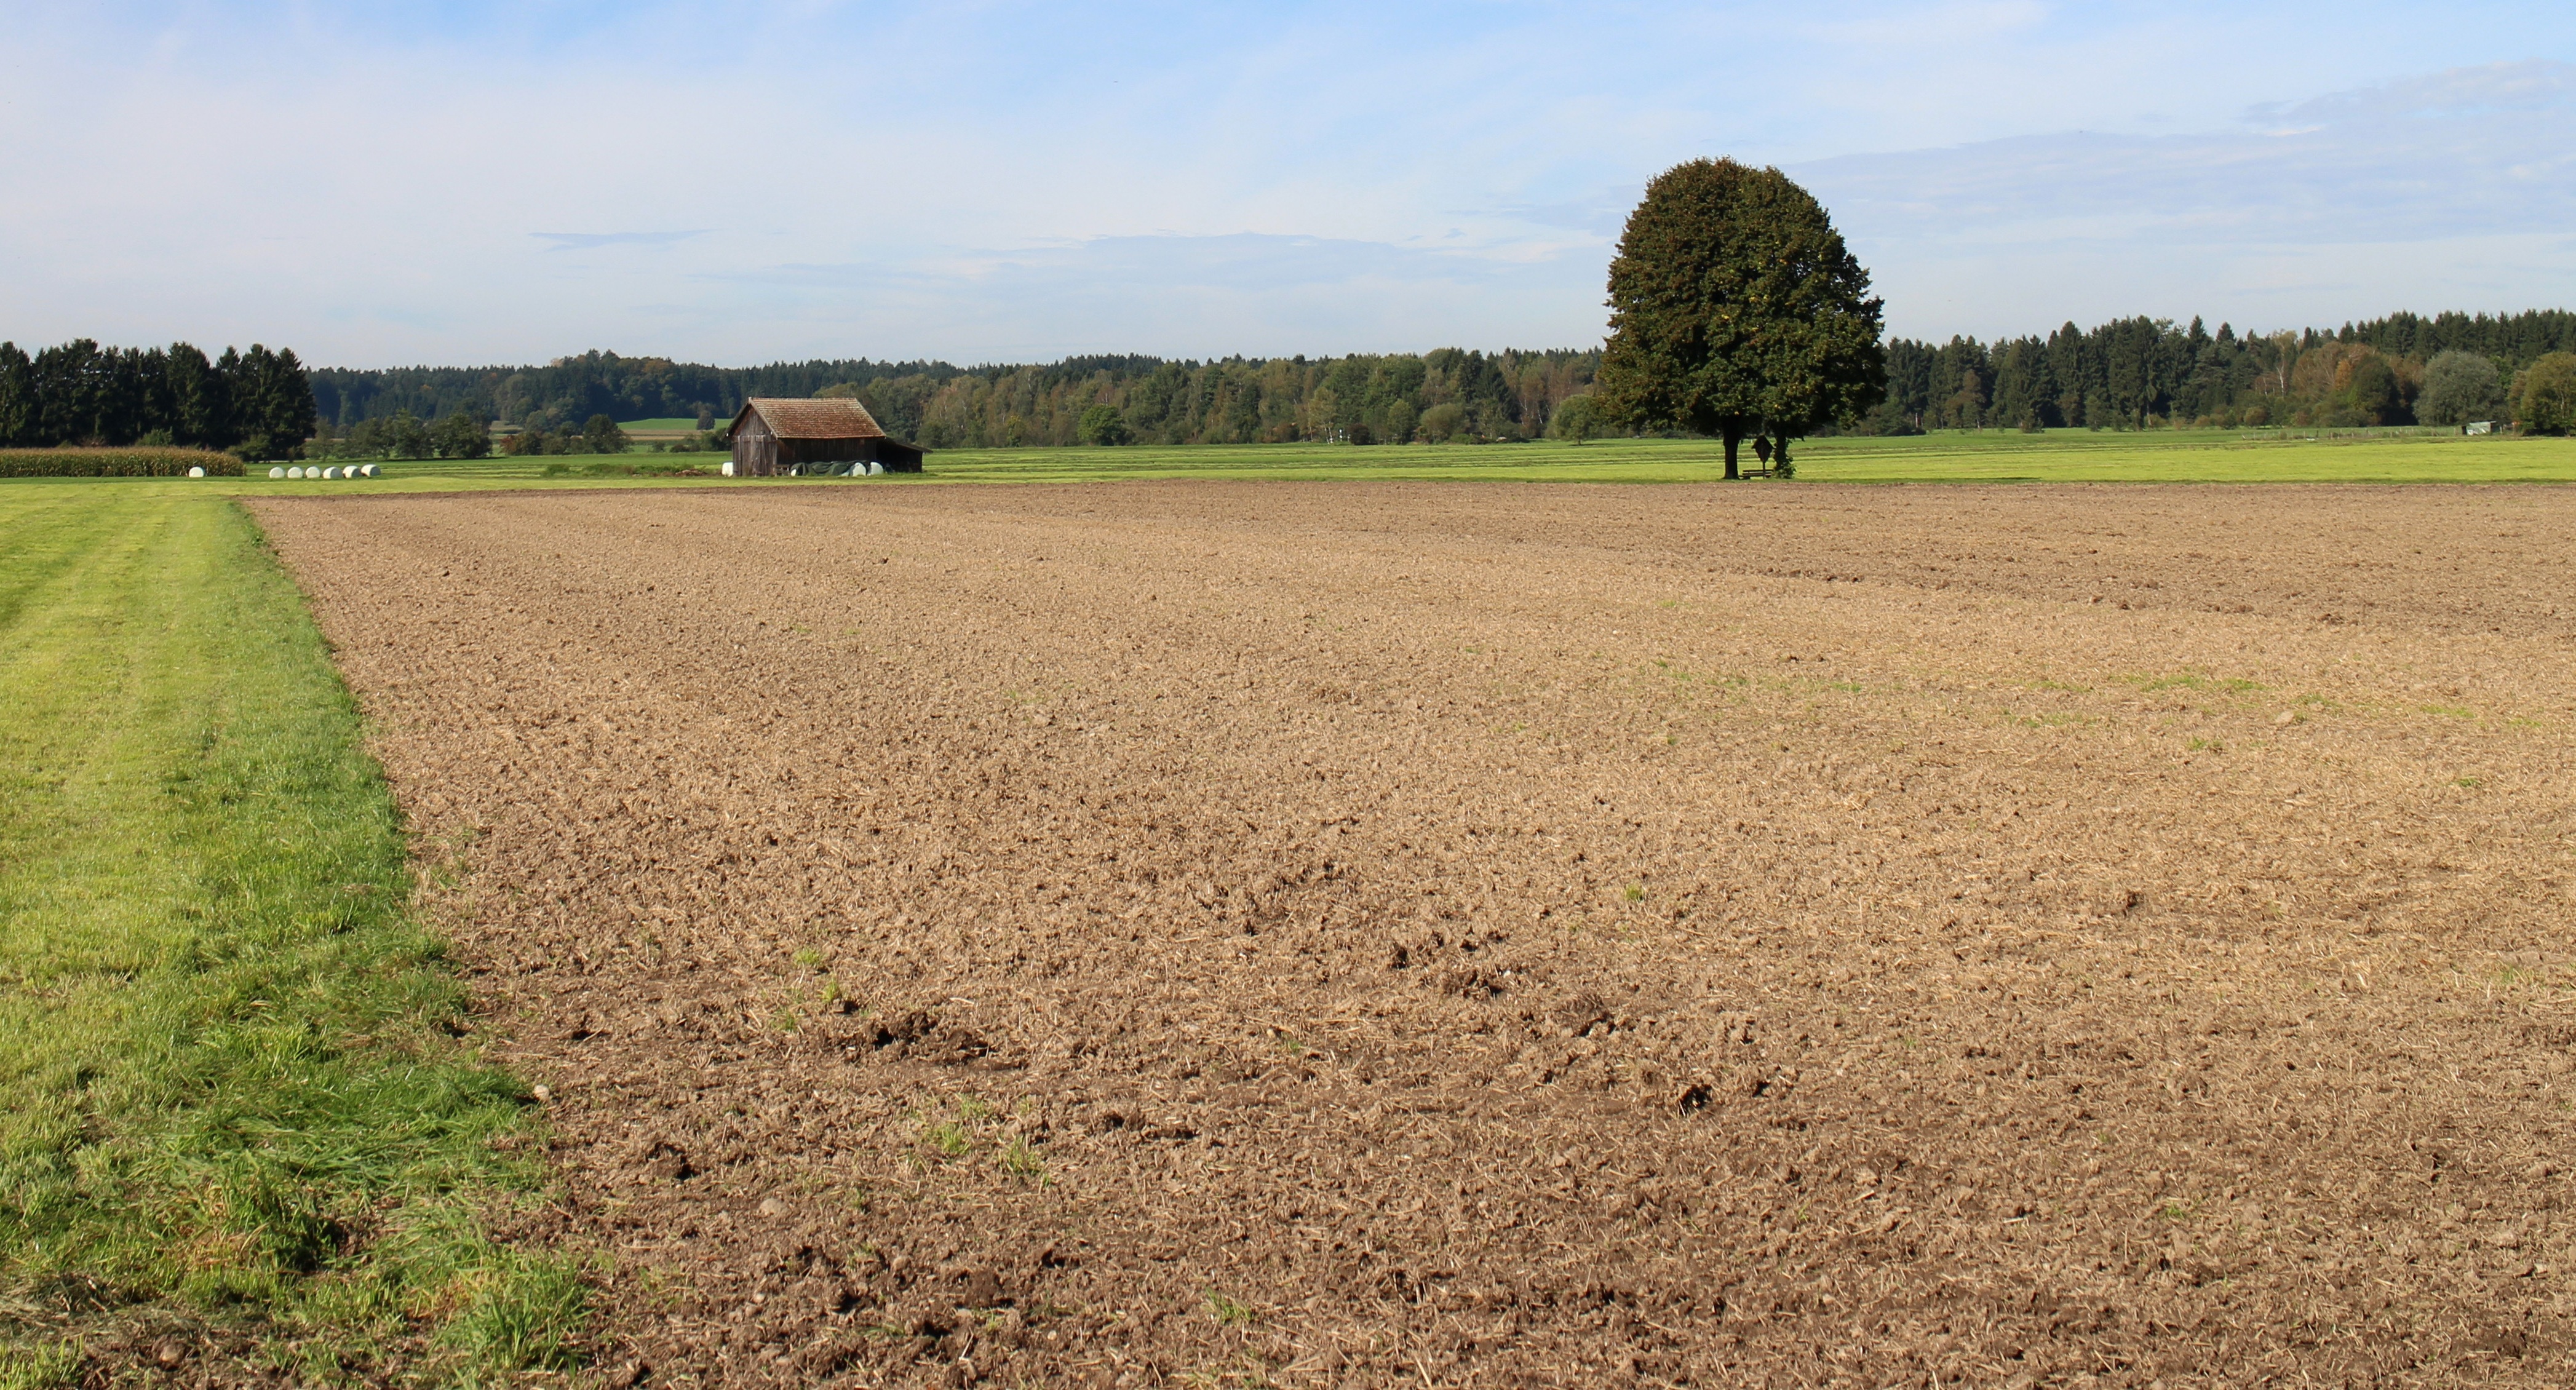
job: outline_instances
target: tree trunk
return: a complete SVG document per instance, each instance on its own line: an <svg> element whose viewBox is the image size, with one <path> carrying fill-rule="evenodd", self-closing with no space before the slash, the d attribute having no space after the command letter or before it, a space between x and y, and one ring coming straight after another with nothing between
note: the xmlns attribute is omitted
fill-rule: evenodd
<svg viewBox="0 0 2576 1390"><path fill-rule="evenodd" d="M1742 434L1741 429L1729 427L1722 435L1724 454L1724 478L1728 480L1739 480L1738 449Z"/></svg>

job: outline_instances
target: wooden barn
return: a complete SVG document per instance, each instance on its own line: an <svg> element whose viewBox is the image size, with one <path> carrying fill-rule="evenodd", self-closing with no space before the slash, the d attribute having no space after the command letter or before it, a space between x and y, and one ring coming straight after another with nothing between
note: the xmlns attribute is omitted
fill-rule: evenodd
<svg viewBox="0 0 2576 1390"><path fill-rule="evenodd" d="M732 473L737 476L771 476L923 471L923 450L890 438L858 400L842 398L816 399L753 398L736 415L731 426Z"/></svg>

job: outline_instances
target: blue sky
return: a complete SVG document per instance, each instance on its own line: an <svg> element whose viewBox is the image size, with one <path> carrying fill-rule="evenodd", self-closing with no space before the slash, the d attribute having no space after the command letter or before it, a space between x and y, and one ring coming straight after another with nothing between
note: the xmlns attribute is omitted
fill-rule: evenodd
<svg viewBox="0 0 2576 1390"><path fill-rule="evenodd" d="M1027 360L1103 350L1199 356L1595 344L1603 333L1602 273L1624 213L1657 170L1705 154L1781 165L1818 192L1875 275L1894 333L1997 335L2141 312L2273 328L2440 307L2498 310L2576 304L2576 6L2560 4L1836 3L1058 4L42 4L4 0L13 78L0 93L0 171L16 193L0 220L0 338L286 344L331 365L540 360L593 347L732 363L815 356Z"/></svg>

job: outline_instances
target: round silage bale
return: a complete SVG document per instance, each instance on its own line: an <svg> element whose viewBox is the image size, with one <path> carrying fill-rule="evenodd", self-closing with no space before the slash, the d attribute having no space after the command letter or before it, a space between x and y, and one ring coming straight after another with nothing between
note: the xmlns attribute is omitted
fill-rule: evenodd
<svg viewBox="0 0 2576 1390"><path fill-rule="evenodd" d="M287 475L287 470L281 466L272 466L267 473L268 478L275 480L283 480Z"/></svg>
<svg viewBox="0 0 2576 1390"><path fill-rule="evenodd" d="M187 476L191 478L202 478L206 476L204 467L192 465L188 471Z"/></svg>
<svg viewBox="0 0 2576 1390"><path fill-rule="evenodd" d="M380 476L380 469L378 465L368 464L362 467L363 477L374 478Z"/></svg>

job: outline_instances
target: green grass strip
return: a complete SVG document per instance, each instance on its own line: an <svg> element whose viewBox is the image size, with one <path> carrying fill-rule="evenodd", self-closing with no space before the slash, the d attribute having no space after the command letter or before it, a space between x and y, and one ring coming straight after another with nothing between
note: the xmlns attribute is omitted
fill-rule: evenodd
<svg viewBox="0 0 2576 1390"><path fill-rule="evenodd" d="M1076 482L1180 478L1282 481L1376 480L1639 483L1710 482L1722 476L1722 448L1706 440L1602 439L1578 444L1554 440L1507 444L1356 447L1322 443L936 450L925 474L859 479L732 480L667 476L678 469L719 470L724 454L672 453L386 462L375 480L268 480L262 467L237 480L0 480L0 489L110 487L181 495L377 493L563 487L880 487L969 482ZM1802 441L1796 450L1798 485L1932 483L2576 483L2576 438L2478 437L2407 428L2345 431L1952 431L1902 438L1835 437Z"/></svg>
<svg viewBox="0 0 2576 1390"><path fill-rule="evenodd" d="M523 1156L528 1107L522 1086L456 1039L464 996L409 906L411 879L397 807L363 743L363 723L296 591L240 508L218 495L91 486L0 490L0 1178L0 1388L81 1378L82 1347L113 1343L146 1325L222 1331L300 1379L483 1381L521 1367L571 1365L585 1307L577 1269L560 1258L511 1250L486 1238L480 1217L540 1190L543 1168Z"/></svg>

